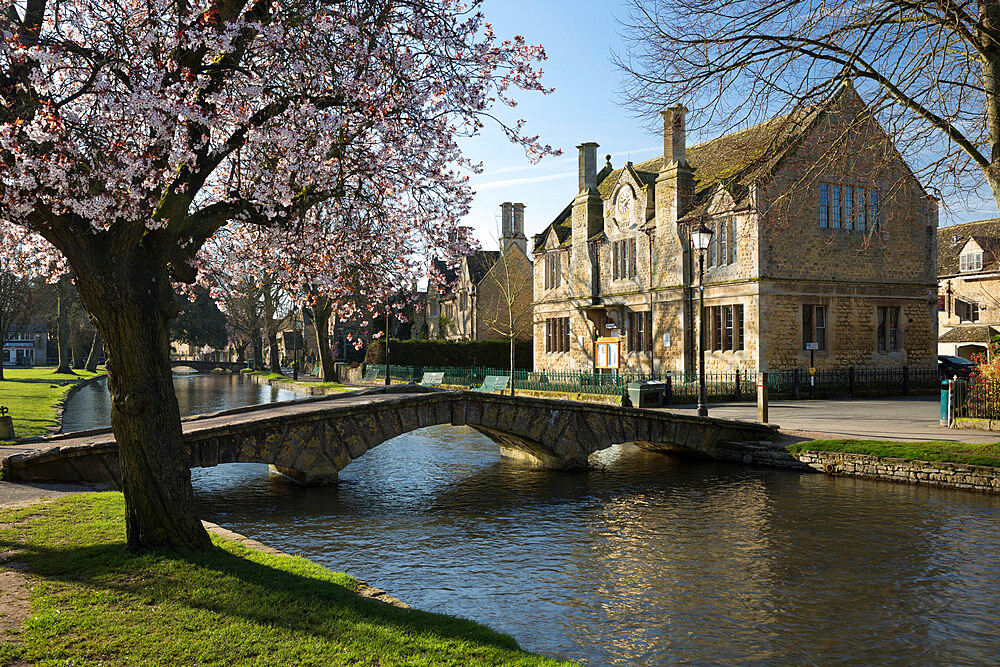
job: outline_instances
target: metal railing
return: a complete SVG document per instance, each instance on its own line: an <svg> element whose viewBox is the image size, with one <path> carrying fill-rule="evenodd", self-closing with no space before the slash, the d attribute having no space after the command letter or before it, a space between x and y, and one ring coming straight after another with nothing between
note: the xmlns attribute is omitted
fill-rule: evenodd
<svg viewBox="0 0 1000 667"><path fill-rule="evenodd" d="M952 383L953 393L952 402L954 406L954 417L959 418L988 419L1000 419L1000 380L975 377L967 381L959 380Z"/></svg>
<svg viewBox="0 0 1000 667"><path fill-rule="evenodd" d="M909 369L904 367L895 369L850 368L839 370L817 371L812 381L806 369L768 371L768 388L770 397L791 399L906 395L910 393L936 393L939 388L937 369ZM668 404L697 403L698 381L697 372L653 374L630 371L601 372L597 371L540 371L515 370L512 379L515 390L612 396L622 396L630 382L651 381L662 382L667 386L665 399ZM484 367L469 368L407 366L392 365L390 372L392 381L420 383L425 373L444 373L443 385L470 387L480 387L488 375L511 376L510 370ZM757 371L735 369L731 371L711 371L706 373L706 389L710 401L730 401L755 400ZM367 379L385 379L385 366L368 364L365 375Z"/></svg>

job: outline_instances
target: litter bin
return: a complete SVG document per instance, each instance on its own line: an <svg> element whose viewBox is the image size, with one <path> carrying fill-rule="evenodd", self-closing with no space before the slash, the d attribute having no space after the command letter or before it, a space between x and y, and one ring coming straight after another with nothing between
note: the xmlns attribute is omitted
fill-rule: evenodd
<svg viewBox="0 0 1000 667"><path fill-rule="evenodd" d="M628 389L629 397L634 407L640 408L655 407L661 407L663 404L663 397L665 389L665 384L661 382L649 381L644 382L633 382L628 384Z"/></svg>

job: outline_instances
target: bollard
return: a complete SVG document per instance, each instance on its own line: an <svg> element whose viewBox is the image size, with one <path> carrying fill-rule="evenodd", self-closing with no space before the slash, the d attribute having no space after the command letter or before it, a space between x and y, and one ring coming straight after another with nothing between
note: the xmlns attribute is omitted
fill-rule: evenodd
<svg viewBox="0 0 1000 667"><path fill-rule="evenodd" d="M940 426L945 427L950 426L950 381L946 380L941 380L940 397L940 418L939 422Z"/></svg>
<svg viewBox="0 0 1000 667"><path fill-rule="evenodd" d="M856 398L855 379L855 369L852 365L849 369L848 378L848 392L851 398Z"/></svg>
<svg viewBox="0 0 1000 667"><path fill-rule="evenodd" d="M8 414L9 410L4 406L0 406L0 441L5 440L13 440L15 437L14 429L12 419Z"/></svg>
<svg viewBox="0 0 1000 667"><path fill-rule="evenodd" d="M797 367L795 370L794 368L792 391L792 396L793 400L800 400L800 371Z"/></svg>
<svg viewBox="0 0 1000 667"><path fill-rule="evenodd" d="M757 382L757 393L758 421L762 423L768 423L768 376L767 372L759 372Z"/></svg>
<svg viewBox="0 0 1000 667"><path fill-rule="evenodd" d="M672 405L672 376L668 374L665 380L664 401L664 405L668 406Z"/></svg>
<svg viewBox="0 0 1000 667"><path fill-rule="evenodd" d="M902 392L903 396L907 396L909 391L910 383L909 370L907 366L903 366L902 371Z"/></svg>
<svg viewBox="0 0 1000 667"><path fill-rule="evenodd" d="M735 382L734 401L738 402L741 401L741 374L740 369L736 369L735 376Z"/></svg>

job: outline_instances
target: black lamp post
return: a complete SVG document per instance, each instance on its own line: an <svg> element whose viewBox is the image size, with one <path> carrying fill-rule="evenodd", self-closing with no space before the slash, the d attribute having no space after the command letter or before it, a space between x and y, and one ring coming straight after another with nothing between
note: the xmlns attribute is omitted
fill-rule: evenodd
<svg viewBox="0 0 1000 667"><path fill-rule="evenodd" d="M704 252L709 247L713 234L713 230L705 225L703 218L698 228L691 232L691 239L693 246L699 251L699 312L698 333L699 383L697 416L708 416L706 385L705 380L705 363L704 350L705 346L704 327Z"/></svg>
<svg viewBox="0 0 1000 667"><path fill-rule="evenodd" d="M385 316L385 383L384 381L385 386L389 386L391 384L390 379L389 348L389 312L388 299L387 302Z"/></svg>

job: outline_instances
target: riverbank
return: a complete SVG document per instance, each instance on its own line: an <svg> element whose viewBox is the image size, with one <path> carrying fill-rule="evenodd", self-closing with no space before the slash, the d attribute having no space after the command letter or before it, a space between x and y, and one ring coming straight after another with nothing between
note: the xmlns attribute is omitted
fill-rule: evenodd
<svg viewBox="0 0 1000 667"><path fill-rule="evenodd" d="M361 388L334 382L322 382L318 379L297 381L283 374L260 371L243 371L244 376L250 378L253 382L312 396L319 396L351 391Z"/></svg>
<svg viewBox="0 0 1000 667"><path fill-rule="evenodd" d="M210 553L182 557L164 553L135 556L122 553L124 512L121 494L109 492L79 495L17 509L0 509L0 537L6 548L0 554L0 570L6 582L19 579L31 589L16 591L5 585L5 615L0 615L0 663L77 662L177 664L224 663L482 665L549 665L564 664L522 651L513 639L471 621L398 607L359 596L362 584L346 574L330 571L303 558L258 550L236 540L214 534L215 549ZM30 597L30 613L15 600ZM21 610L18 624L10 621Z"/></svg>
<svg viewBox="0 0 1000 667"><path fill-rule="evenodd" d="M15 434L18 439L56 434L61 428L61 414L66 401L71 394L87 384L104 376L104 372L90 373L84 370L75 370L76 375L54 374L55 367L34 367L30 368L4 368L4 380L0 381L0 404L8 408L13 419Z"/></svg>

